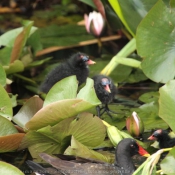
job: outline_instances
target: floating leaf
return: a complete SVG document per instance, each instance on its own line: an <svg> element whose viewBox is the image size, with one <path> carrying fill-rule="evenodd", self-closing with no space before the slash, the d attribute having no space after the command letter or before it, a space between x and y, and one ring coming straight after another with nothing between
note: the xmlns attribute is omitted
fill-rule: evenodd
<svg viewBox="0 0 175 175"><path fill-rule="evenodd" d="M0 78L1 76L0 80L0 84L3 86L7 85L6 84L6 75L5 71L0 63Z"/></svg>
<svg viewBox="0 0 175 175"><path fill-rule="evenodd" d="M24 69L24 63L23 65L22 61L18 60L15 60L14 62L9 65L9 67L5 67L6 74L10 74L18 72L22 72Z"/></svg>
<svg viewBox="0 0 175 175"><path fill-rule="evenodd" d="M31 22L29 22L27 26L26 25L21 33L20 31L20 34L16 37L12 51L10 61L12 64L15 60L19 59L20 56L24 46L25 46L26 41L30 33L31 28L33 24L32 20Z"/></svg>
<svg viewBox="0 0 175 175"><path fill-rule="evenodd" d="M20 150L28 147L30 152L30 153L34 159L39 159L39 153L44 152L45 152L49 154L58 154L63 153L63 151L65 151L60 149L62 148L59 142L52 138L52 139L38 132L34 131L28 131L21 143L19 147Z"/></svg>
<svg viewBox="0 0 175 175"><path fill-rule="evenodd" d="M12 104L10 99L7 93L4 88L0 85L0 98L1 96L0 103L0 115L10 120L12 117Z"/></svg>
<svg viewBox="0 0 175 175"><path fill-rule="evenodd" d="M14 29L7 32L0 36L0 45L4 46L13 47L14 43L15 40L18 35L23 31L23 27L19 27L21 28ZM29 36L37 30L37 27L32 27L30 31L30 32Z"/></svg>
<svg viewBox="0 0 175 175"><path fill-rule="evenodd" d="M175 47L174 41L175 35L174 29L175 23L174 12L175 14L175 9L173 8L168 7L162 0L159 0L156 4L150 11L147 15L141 22L138 27L136 38L138 55L139 54L144 59L141 65L143 71L147 77L156 82L160 82L165 83L172 79L174 79L175 73L175 67L174 63L175 59L175 51L174 47Z"/></svg>
<svg viewBox="0 0 175 175"><path fill-rule="evenodd" d="M101 103L97 97L96 94L94 87L94 81L92 79L88 78L87 77L86 84L79 92L77 96L77 98L79 98L83 99L88 102L94 105L98 105L101 104Z"/></svg>
<svg viewBox="0 0 175 175"><path fill-rule="evenodd" d="M171 129L175 132L175 122L174 118L175 110L174 105L175 107L175 97L174 99L175 93L175 80L172 80L170 81L166 84L160 88L159 93L160 91L159 106L160 106L159 110L159 114L162 119L169 125Z"/></svg>
<svg viewBox="0 0 175 175"><path fill-rule="evenodd" d="M64 153L64 154L69 155L73 155L86 158L89 159L87 158L98 160L102 160L100 161L112 163L113 160L111 155L110 157L109 154L105 156L105 155L100 153L93 150L91 150L87 147L79 142L72 136L71 142L71 146L68 147Z"/></svg>
<svg viewBox="0 0 175 175"><path fill-rule="evenodd" d="M44 106L45 106L51 103L61 100L67 99L71 99L76 98L77 91L78 87L78 82L76 78L76 76L72 76L65 78L58 82L51 88L46 97L44 102Z"/></svg>
<svg viewBox="0 0 175 175"><path fill-rule="evenodd" d="M21 127L24 128L25 128L25 124L41 109L43 105L43 101L37 96L33 96L35 97L32 97L28 100L27 101L18 112L13 118L12 120Z"/></svg>
<svg viewBox="0 0 175 175"><path fill-rule="evenodd" d="M89 147L95 147L99 145L104 141L106 134L106 129L101 120L97 117L92 114L88 113L81 113L75 118L69 118L62 121L56 125L52 127L53 135L55 138L61 142L65 137L72 135L80 142L85 145Z"/></svg>
<svg viewBox="0 0 175 175"><path fill-rule="evenodd" d="M3 152L9 152L17 150L19 148L19 144L20 145L22 140L25 135L24 133L17 133L15 134L14 134L3 136L0 137L0 150L1 154Z"/></svg>
<svg viewBox="0 0 175 175"><path fill-rule="evenodd" d="M162 160L160 164L161 168L162 169L164 174L168 174L168 175L172 174L171 175L175 174L175 165L174 167L175 163L175 148L174 148L171 150L170 151L166 157Z"/></svg>
<svg viewBox="0 0 175 175"><path fill-rule="evenodd" d="M9 175L13 174L14 175L24 175L24 173L22 172L16 167L10 164L3 161L0 161L0 174Z"/></svg>
<svg viewBox="0 0 175 175"><path fill-rule="evenodd" d="M19 132L17 130L12 123L7 119L1 116L0 117L0 121L1 125L0 132L0 136L4 136L17 133Z"/></svg>

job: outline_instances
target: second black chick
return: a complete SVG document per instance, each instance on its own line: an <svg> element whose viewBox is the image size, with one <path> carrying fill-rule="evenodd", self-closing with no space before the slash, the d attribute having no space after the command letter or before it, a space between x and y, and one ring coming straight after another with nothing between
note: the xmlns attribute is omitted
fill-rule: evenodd
<svg viewBox="0 0 175 175"><path fill-rule="evenodd" d="M51 89L53 85L64 78L65 78L72 75L76 75L78 81L80 85L85 82L89 74L89 72L88 65L96 63L88 58L90 57L86 55L86 54L78 52L70 57L66 62L59 65L53 70L49 73L44 81L41 86L40 89L42 92L46 93Z"/></svg>
<svg viewBox="0 0 175 175"><path fill-rule="evenodd" d="M175 138L171 138L168 134L169 134L168 131L160 129L159 129L155 131L154 132L148 139L149 140L157 140L159 142L159 146L161 149L164 148L169 148L175 146Z"/></svg>
<svg viewBox="0 0 175 175"><path fill-rule="evenodd" d="M117 89L113 82L112 81L108 76L102 75L97 75L92 78L94 81L94 89L95 87L96 94L98 98L102 103L103 107L101 109L98 105L97 108L97 113L99 117L105 112L107 112L107 113L112 119L112 115L109 113L111 112L115 113L114 112L109 110L108 105L111 101L112 102L117 91Z"/></svg>

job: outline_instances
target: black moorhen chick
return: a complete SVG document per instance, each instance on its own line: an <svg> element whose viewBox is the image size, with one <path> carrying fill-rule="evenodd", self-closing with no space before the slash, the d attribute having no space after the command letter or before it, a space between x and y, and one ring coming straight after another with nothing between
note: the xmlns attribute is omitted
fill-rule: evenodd
<svg viewBox="0 0 175 175"><path fill-rule="evenodd" d="M45 153L41 153L40 156L41 158L50 164L60 172L61 172L65 175L97 175L95 174L106 175L112 174L115 175L130 175L135 171L135 167L132 161L131 157L134 155L140 153L138 154L144 155L148 154L142 147L137 144L135 140L130 138L126 138L121 141L117 146L115 154L116 162L115 164L101 163L78 163L70 161L64 160L62 160L58 158L53 157ZM35 171L39 171L36 167L36 163L33 162L35 166L32 166L32 162L27 160L27 164ZM47 171L47 172L51 174L51 173Z"/></svg>
<svg viewBox="0 0 175 175"><path fill-rule="evenodd" d="M115 85L114 85L112 81L108 76L102 75L97 75L92 78L94 81L94 89L95 87L96 94L98 98L102 103L104 105L101 109L98 105L97 108L97 115L100 117L104 112L108 112L107 113L112 119L112 114L111 116L110 112L114 113L116 113L112 111L108 108L108 104L113 101L115 95L117 91L117 89ZM102 113L101 111L102 109Z"/></svg>
<svg viewBox="0 0 175 175"><path fill-rule="evenodd" d="M175 138L170 138L168 131L160 129L159 129L155 131L154 132L148 139L149 140L157 140L159 142L159 146L161 149L164 148L169 148L175 146Z"/></svg>
<svg viewBox="0 0 175 175"><path fill-rule="evenodd" d="M46 93L50 90L53 85L59 81L64 78L72 75L76 75L78 81L80 85L85 82L89 74L89 72L88 65L96 63L88 58L90 57L86 55L86 54L78 52L70 57L66 62L59 65L53 70L48 74L45 80L41 85L40 90L45 93Z"/></svg>

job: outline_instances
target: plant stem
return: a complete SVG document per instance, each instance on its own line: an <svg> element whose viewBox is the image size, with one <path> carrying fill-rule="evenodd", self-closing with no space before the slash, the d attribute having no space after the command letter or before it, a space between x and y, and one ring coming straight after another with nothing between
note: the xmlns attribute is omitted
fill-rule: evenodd
<svg viewBox="0 0 175 175"><path fill-rule="evenodd" d="M101 72L101 74L108 75L120 64L117 62L118 58L119 57L125 58L126 57L132 53L132 52L136 50L136 41L134 37L133 39L128 42L122 50L120 50L120 52L112 58L110 62L108 64Z"/></svg>

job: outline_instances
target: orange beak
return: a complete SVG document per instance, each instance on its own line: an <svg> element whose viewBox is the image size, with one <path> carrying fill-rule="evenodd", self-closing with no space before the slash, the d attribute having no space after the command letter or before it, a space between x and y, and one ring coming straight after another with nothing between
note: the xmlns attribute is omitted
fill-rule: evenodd
<svg viewBox="0 0 175 175"><path fill-rule="evenodd" d="M105 90L110 93L111 93L111 91L108 84L105 86Z"/></svg>
<svg viewBox="0 0 175 175"><path fill-rule="evenodd" d="M138 144L139 147L139 151L138 151L140 155L145 157L149 157L150 155L147 151Z"/></svg>
<svg viewBox="0 0 175 175"><path fill-rule="evenodd" d="M156 138L152 135L147 139L150 140L156 140Z"/></svg>
<svg viewBox="0 0 175 175"><path fill-rule="evenodd" d="M89 65L97 63L89 59L87 62L88 66Z"/></svg>

